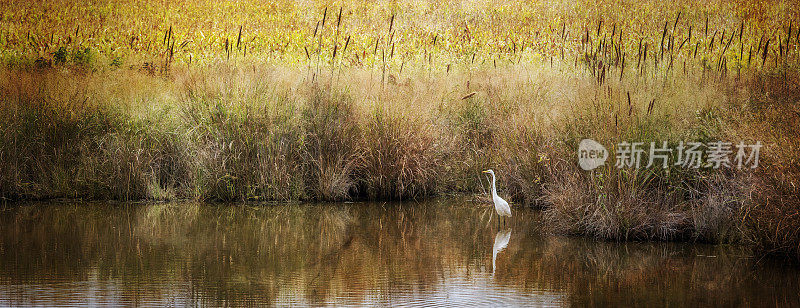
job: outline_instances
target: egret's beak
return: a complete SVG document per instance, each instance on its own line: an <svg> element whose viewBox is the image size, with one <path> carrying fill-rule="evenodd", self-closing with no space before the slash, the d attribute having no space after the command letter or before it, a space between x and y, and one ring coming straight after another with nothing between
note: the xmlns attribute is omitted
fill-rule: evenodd
<svg viewBox="0 0 800 308"><path fill-rule="evenodd" d="M489 171L488 170L484 170L484 171L481 172L483 173L489 173Z"/></svg>

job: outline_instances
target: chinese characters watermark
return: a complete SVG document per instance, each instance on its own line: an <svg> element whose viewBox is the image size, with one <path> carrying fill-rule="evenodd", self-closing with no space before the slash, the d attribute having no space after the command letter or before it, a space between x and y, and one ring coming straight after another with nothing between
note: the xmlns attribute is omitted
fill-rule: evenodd
<svg viewBox="0 0 800 308"><path fill-rule="evenodd" d="M722 168L753 169L758 167L760 151L763 146L760 141L750 144L740 142L736 144L724 141L714 141L705 143L699 142L685 142L681 141L676 145L671 146L667 141L655 142L631 142L623 141L615 146L615 168L661 168L665 169L671 166L677 166L683 168L709 168L718 169ZM609 155L607 150L599 143L590 139L583 139L579 145L578 152L578 161L581 168L585 170L592 170L604 164Z"/></svg>

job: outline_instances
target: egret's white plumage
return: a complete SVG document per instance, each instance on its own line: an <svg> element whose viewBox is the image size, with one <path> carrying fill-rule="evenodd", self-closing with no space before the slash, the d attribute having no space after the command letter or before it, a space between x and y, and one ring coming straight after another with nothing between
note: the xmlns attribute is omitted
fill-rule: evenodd
<svg viewBox="0 0 800 308"><path fill-rule="evenodd" d="M492 178L492 185L491 189L493 201L496 211L500 216L505 216L510 217L512 216L509 204L503 199L497 195L496 186L495 182L496 182L494 171L491 169L482 172L491 174Z"/></svg>

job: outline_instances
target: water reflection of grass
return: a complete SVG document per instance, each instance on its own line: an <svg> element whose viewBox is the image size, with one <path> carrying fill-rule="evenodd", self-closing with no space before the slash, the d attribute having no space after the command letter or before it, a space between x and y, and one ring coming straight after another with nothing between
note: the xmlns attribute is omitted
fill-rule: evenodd
<svg viewBox="0 0 800 308"><path fill-rule="evenodd" d="M70 204L13 207L0 220L0 243L1 281L6 284L25 284L45 277L56 280L86 280L96 268L99 279L119 281L128 299L168 295L164 288L177 288L198 302L215 303L234 302L273 303L289 297L313 304L338 303L364 303L367 299L379 301L395 296L441 292L447 277L454 275L474 279L491 272L492 248L497 230L492 222L478 220L484 208L445 203L417 204L290 206L203 205L199 203L109 206L86 206ZM508 247L498 255L494 283L528 295L541 290L565 291L573 303L584 304L739 304L744 291L751 298L774 297L780 303L797 304L796 293L786 294L800 285L792 269L756 265L745 248L677 244L607 243L541 235L536 214L519 210ZM178 286L175 282L188 282L189 290Z"/></svg>

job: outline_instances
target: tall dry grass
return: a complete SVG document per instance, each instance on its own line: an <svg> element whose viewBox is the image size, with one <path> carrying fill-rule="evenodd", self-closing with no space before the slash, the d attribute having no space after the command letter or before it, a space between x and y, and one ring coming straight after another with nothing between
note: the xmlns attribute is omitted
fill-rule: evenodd
<svg viewBox="0 0 800 308"><path fill-rule="evenodd" d="M726 241L753 241L768 251L798 252L796 174L796 123L798 39L791 40L792 26L784 28L779 17L795 11L794 7L738 15L758 8L735 2L739 11L710 6L711 24L700 33L702 13L678 11L666 16L643 15L667 20L661 28L636 17L634 26L623 26L621 13L612 8L584 11L561 23L561 32L542 16L533 20L546 32L527 27L515 34L534 37L533 41L491 41L492 34L531 16L524 9L495 27L483 25L465 37L460 24L441 38L434 32L414 32L392 15L388 25L369 19L375 33L367 34L331 20L313 18L315 33L287 38L269 31L259 44L240 31L236 40L226 38L222 55L220 36L193 48L178 41L179 61L175 61L175 38L169 29L157 49L146 39L130 43L132 51L144 51L145 56L127 69L114 60L114 52L87 49L63 32L57 45L40 47L33 63L24 62L25 52L3 54L10 69L3 69L0 138L0 197L7 199L71 198L114 199L291 200L411 199L442 193L473 193L482 191L481 169L498 170L500 191L518 204L542 207L550 230L617 240L640 239ZM582 138L592 138L608 146L624 141L762 141L766 146L763 168L752 172L671 167L664 169L617 169L612 164L588 173L575 164L575 149ZM247 46L259 48L264 60L246 58ZM13 34L7 50L16 51L26 44ZM70 47L49 52L68 38ZM193 63L192 49L204 60ZM762 25L751 19L768 16ZM726 21L730 14L740 23ZM609 13L612 21L599 18Z"/></svg>

